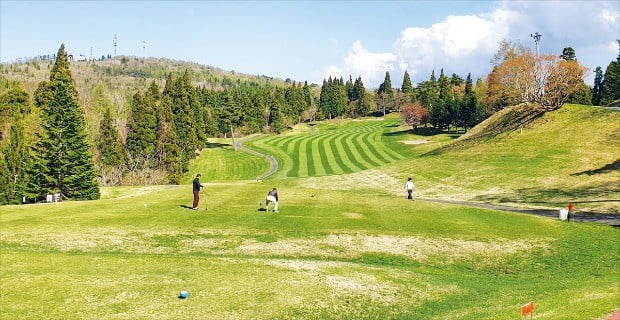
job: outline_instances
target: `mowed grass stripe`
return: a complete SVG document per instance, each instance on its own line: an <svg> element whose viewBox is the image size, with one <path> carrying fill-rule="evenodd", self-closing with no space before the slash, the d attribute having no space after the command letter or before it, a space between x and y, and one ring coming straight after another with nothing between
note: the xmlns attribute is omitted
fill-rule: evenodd
<svg viewBox="0 0 620 320"><path fill-rule="evenodd" d="M305 149L303 149L305 154L306 160L306 167L305 165L306 171L306 176L316 176L316 171L314 157L315 154L312 151L312 141L316 140L316 136L312 136L304 140L305 144ZM300 165L300 170L304 167ZM301 178L302 174L300 171L300 176ZM301 155L300 153L300 157L304 157Z"/></svg>
<svg viewBox="0 0 620 320"><path fill-rule="evenodd" d="M316 136L311 142L311 146L312 152L315 158L314 164L315 164L315 176L321 176L330 174L334 174L332 169L327 160L327 157L324 151L324 148L318 146L324 146L324 141L327 137L325 134L320 136Z"/></svg>
<svg viewBox="0 0 620 320"><path fill-rule="evenodd" d="M287 136L277 136L276 138L269 141L268 140L268 144L275 146L281 146L282 142L289 137Z"/></svg>
<svg viewBox="0 0 620 320"><path fill-rule="evenodd" d="M299 147L296 152L293 156L299 159L299 165L297 169L297 173L296 177L307 177L308 175L308 158L306 154L306 147L308 144L308 140L310 140L310 137L303 137L305 138L299 140Z"/></svg>
<svg viewBox="0 0 620 320"><path fill-rule="evenodd" d="M329 164L329 169L330 167L334 174L340 174L352 172L353 171L346 172L343 167L338 163L343 161L335 151L335 147L334 142L338 136L334 134L330 134L325 136L325 138L320 146L321 151L325 153L325 155ZM346 169L350 170L348 167Z"/></svg>
<svg viewBox="0 0 620 320"><path fill-rule="evenodd" d="M374 132L365 132L356 137L356 141L360 143L355 145L358 149L361 155L366 155L366 161L373 165L378 166L389 163L385 161L380 159L376 156L376 153L368 141L367 137Z"/></svg>
<svg viewBox="0 0 620 320"><path fill-rule="evenodd" d="M375 147L376 143L376 140L370 138L375 136L376 132L371 132L365 135L364 134L363 140L364 142L367 146L369 151L380 161L384 163L389 163L393 161L394 161L394 159L388 156L386 158L386 154L379 151L379 149L383 149L379 146L380 147Z"/></svg>
<svg viewBox="0 0 620 320"><path fill-rule="evenodd" d="M371 141L372 141L374 145L378 146L377 151L382 154L383 154L386 159L390 159L391 162L399 160L404 158L403 156L396 152L392 150L386 145L382 142L381 138L383 133L381 132L377 132L372 136L371 137Z"/></svg>
<svg viewBox="0 0 620 320"><path fill-rule="evenodd" d="M361 169L356 167L348 158L342 146L342 141L345 136L341 135L334 135L334 139L329 140L331 150L337 163L339 168L345 173L352 173Z"/></svg>
<svg viewBox="0 0 620 320"><path fill-rule="evenodd" d="M272 136L267 136L261 139L261 142L265 144L270 144L270 145L274 144L274 141L276 141L282 138L282 137L274 135L270 135Z"/></svg>
<svg viewBox="0 0 620 320"><path fill-rule="evenodd" d="M379 166L379 164L373 162L365 152L360 144L361 139L359 138L365 133L356 133L347 137L346 142L351 152L356 158L361 165L366 169L370 169L370 168Z"/></svg>
<svg viewBox="0 0 620 320"><path fill-rule="evenodd" d="M301 142L301 137L297 137L295 140L295 138L291 138L291 142L288 142L287 145L292 145L292 153L290 153L291 156L293 160L293 164L291 169L287 175L287 176L292 177L297 177L299 173L300 163L300 159L299 154ZM293 141L295 142L291 144L292 140Z"/></svg>
<svg viewBox="0 0 620 320"><path fill-rule="evenodd" d="M334 170L327 159L327 146L324 141L330 136L324 135L317 139L312 142L312 152L318 154L321 161L321 165L317 167L316 174L321 176L326 175L334 174Z"/></svg>
<svg viewBox="0 0 620 320"><path fill-rule="evenodd" d="M347 160L344 160L348 163L352 163L350 164L360 170L354 170L356 171L369 169L359 161L361 160L355 156L352 150L354 148L351 144L351 135L346 136L341 136L338 140L336 144L339 148L339 152L343 159L346 155Z"/></svg>

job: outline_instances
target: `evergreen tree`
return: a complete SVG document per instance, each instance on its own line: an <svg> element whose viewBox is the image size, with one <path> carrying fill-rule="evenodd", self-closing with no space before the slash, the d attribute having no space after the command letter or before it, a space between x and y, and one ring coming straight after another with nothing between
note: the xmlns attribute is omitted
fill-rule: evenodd
<svg viewBox="0 0 620 320"><path fill-rule="evenodd" d="M334 95L335 95L334 98L336 101L335 115L340 116L344 115L347 105L348 101L348 96L346 87L342 78L342 76L339 81L336 83Z"/></svg>
<svg viewBox="0 0 620 320"><path fill-rule="evenodd" d="M364 96L365 90L361 77L358 77L355 81L355 82L351 90L351 96L350 94L351 101L359 100L363 98Z"/></svg>
<svg viewBox="0 0 620 320"><path fill-rule="evenodd" d="M473 82L471 77L471 73L468 73L465 83L465 95L472 94L473 94Z"/></svg>
<svg viewBox="0 0 620 320"><path fill-rule="evenodd" d="M127 134L126 145L127 153L134 164L141 166L148 166L149 161L155 158L156 147L157 143L157 118L155 112L155 102L147 95L144 96L137 92L133 97L131 104L131 111L128 118L127 129Z"/></svg>
<svg viewBox="0 0 620 320"><path fill-rule="evenodd" d="M284 123L282 114L280 110L281 110L282 101L284 100L283 93L280 89L276 88L274 91L273 95L268 102L269 108L269 120L268 122L272 129L276 133L281 133L284 129Z"/></svg>
<svg viewBox="0 0 620 320"><path fill-rule="evenodd" d="M351 75L345 86L346 88L348 98L348 102L350 102L357 99L353 99L353 83Z"/></svg>
<svg viewBox="0 0 620 320"><path fill-rule="evenodd" d="M445 101L451 100L452 98L452 93L451 86L449 78L444 75L443 69L441 69L440 75L438 80L439 92L439 98Z"/></svg>
<svg viewBox="0 0 620 320"><path fill-rule="evenodd" d="M405 71L403 79L403 83L401 87L401 91L408 97L408 101L406 102L412 102L413 100L413 88L411 82L410 77L407 71Z"/></svg>
<svg viewBox="0 0 620 320"><path fill-rule="evenodd" d="M560 57L561 58L567 61L572 61L576 60L575 52L573 48L571 47L568 47L564 48Z"/></svg>
<svg viewBox="0 0 620 320"><path fill-rule="evenodd" d="M601 98L600 105L606 105L611 103L616 100L620 99L620 53L615 61L611 62L606 69L603 79L603 83L601 93ZM620 46L620 41L618 41L618 42Z"/></svg>
<svg viewBox="0 0 620 320"><path fill-rule="evenodd" d="M329 103L329 94L328 89L329 91L328 81L324 79L323 82L320 93L319 102L319 109L323 115L331 119L331 113ZM329 77L329 82L331 82L331 77Z"/></svg>
<svg viewBox="0 0 620 320"><path fill-rule="evenodd" d="M303 89L303 93L305 102L305 109L312 107L312 96L310 88L306 80L304 83Z"/></svg>
<svg viewBox="0 0 620 320"><path fill-rule="evenodd" d="M30 193L35 196L33 200L42 199L46 193L61 193L63 197L77 200L98 199L100 195L99 188L95 180L94 166L84 127L84 118L77 100L78 94L69 67L69 63L63 43L58 51L56 61L51 70L50 81L40 83L36 93L36 102L42 112L42 126L44 131L35 147L35 157L31 173L32 180L28 187Z"/></svg>
<svg viewBox="0 0 620 320"><path fill-rule="evenodd" d="M583 82L578 85L578 86L575 92L572 93L567 99L566 103L580 104L585 105L592 105L592 89L586 84Z"/></svg>
<svg viewBox="0 0 620 320"><path fill-rule="evenodd" d="M595 70L595 74L593 91L592 92L592 104L596 106L600 105L602 91L603 85L603 74L602 70L600 66L596 66L598 67Z"/></svg>
<svg viewBox="0 0 620 320"><path fill-rule="evenodd" d="M474 126L477 122L477 100L476 96L473 91L473 85L471 77L471 73L469 73L466 79L465 84L465 94L462 100L460 101L457 116L456 118L457 120L456 124L465 128L469 128Z"/></svg>
<svg viewBox="0 0 620 320"><path fill-rule="evenodd" d="M117 130L113 123L110 108L104 110L105 111L102 119L100 123L98 145L98 149L100 157L100 163L105 166L120 166L126 162L126 160Z"/></svg>
<svg viewBox="0 0 620 320"><path fill-rule="evenodd" d="M459 76L457 74L453 73L450 79L450 83L452 87L456 87L461 85L464 83L463 79Z"/></svg>
<svg viewBox="0 0 620 320"><path fill-rule="evenodd" d="M0 198L0 204L18 204L22 202L22 197L26 195L26 191L27 173L26 169L30 161L30 156L28 152L28 146L26 140L26 136L23 124L21 112L14 112L14 118L10 130L10 134L8 143L5 147L1 149L3 156L0 160L0 167L4 167L3 172L7 173L6 178L1 180L2 185L0 187L4 196Z"/></svg>
<svg viewBox="0 0 620 320"><path fill-rule="evenodd" d="M160 166L164 168L168 174L168 179L170 183L179 184L183 175L183 159L179 145L178 137L174 128L174 121L172 111L172 98L168 96L163 97L158 109L157 144L157 155Z"/></svg>
<svg viewBox="0 0 620 320"><path fill-rule="evenodd" d="M0 205L9 204L8 196L11 191L10 182L10 178L9 169L5 159L5 151L0 149L0 188Z"/></svg>
<svg viewBox="0 0 620 320"><path fill-rule="evenodd" d="M265 111L266 107L265 94L261 92L257 92L257 93L253 95L249 108L248 112L246 113L248 121L246 125L247 125L252 132L261 132L266 125Z"/></svg>
<svg viewBox="0 0 620 320"><path fill-rule="evenodd" d="M384 82L381 84L380 85L377 92L379 94L383 94L392 95L393 93L393 89L391 83L389 72L386 72L385 79L384 77Z"/></svg>

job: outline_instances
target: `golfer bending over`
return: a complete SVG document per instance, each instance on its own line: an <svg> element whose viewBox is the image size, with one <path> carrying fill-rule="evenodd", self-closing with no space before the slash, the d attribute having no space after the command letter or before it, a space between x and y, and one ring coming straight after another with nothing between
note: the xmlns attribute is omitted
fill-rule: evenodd
<svg viewBox="0 0 620 320"><path fill-rule="evenodd" d="M273 203L274 205L273 212L278 212L278 195L277 190L275 187L270 191L268 193L266 199L266 211L268 211L269 205L269 203Z"/></svg>

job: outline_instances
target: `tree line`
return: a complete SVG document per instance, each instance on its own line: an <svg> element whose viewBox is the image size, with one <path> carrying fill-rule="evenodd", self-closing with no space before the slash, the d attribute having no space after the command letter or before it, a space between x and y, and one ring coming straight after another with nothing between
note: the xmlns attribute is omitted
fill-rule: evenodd
<svg viewBox="0 0 620 320"><path fill-rule="evenodd" d="M93 90L91 108L99 113L97 124L86 123L63 44L59 49L48 80L39 83L32 99L17 82L0 79L0 121L0 204L43 201L46 194L58 194L67 199L98 199L100 185L167 183L180 183L188 168L189 161L208 145L207 137L231 137L258 132L280 133L290 126L305 121L362 116L400 111L403 121L415 127L430 124L439 130L472 127L491 114L507 106L524 102L538 103L551 110L559 107L563 102L605 104L616 103L620 97L620 52L603 73L601 68L596 69L594 87L587 86L582 80L587 69L578 64L573 48L565 48L560 56L534 55L519 44L503 41L493 60L494 68L485 80L473 81L470 73L464 78L454 74L448 77L441 68L438 79L433 71L428 79L413 86L409 74L405 71L401 87L394 89L388 72L376 91L366 89L361 78L329 78L324 80L317 98L309 84L286 81L282 86L239 82L233 85L220 87L193 86L189 69L175 77L169 72L160 86L155 81L129 98L129 113L124 124L101 84Z"/></svg>
<svg viewBox="0 0 620 320"><path fill-rule="evenodd" d="M0 96L2 123L11 125L0 130L3 134L0 158L0 204L42 202L47 194L59 194L66 199L86 200L99 198L99 185L165 183L180 183L188 167L189 160L195 157L207 144L207 137L237 135L258 132L281 132L289 126L309 117L307 113L313 108L314 101L310 84L293 82L282 87L241 82L235 87L222 90L192 85L190 71L186 71L177 78L168 73L162 88L154 80L145 90L134 93L130 100L126 125L119 126L119 119L101 84L96 86L92 95L92 105L100 115L96 132L87 133L83 107L80 106L66 51L63 44L57 54L48 81L40 82L33 99L17 83L1 81L8 89Z"/></svg>

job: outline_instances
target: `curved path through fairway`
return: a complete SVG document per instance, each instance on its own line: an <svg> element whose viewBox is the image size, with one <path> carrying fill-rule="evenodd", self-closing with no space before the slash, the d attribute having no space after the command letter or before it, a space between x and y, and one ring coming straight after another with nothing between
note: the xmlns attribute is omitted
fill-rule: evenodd
<svg viewBox="0 0 620 320"><path fill-rule="evenodd" d="M558 218L558 210L542 209L529 209L512 207L490 204L470 202L464 201L423 198L417 198L422 201L453 204L490 209L504 211L523 213L549 217ZM571 214L571 220L582 222L593 222L609 224L615 227L620 227L620 215L616 215L592 213L592 214Z"/></svg>
<svg viewBox="0 0 620 320"><path fill-rule="evenodd" d="M237 140L235 143L235 147L247 153L263 157L267 159L269 161L270 165L270 169L266 172L257 177L256 180L262 180L271 175L277 171L279 166L277 161L272 155L260 153L260 152L247 148L243 145L244 140Z"/></svg>

